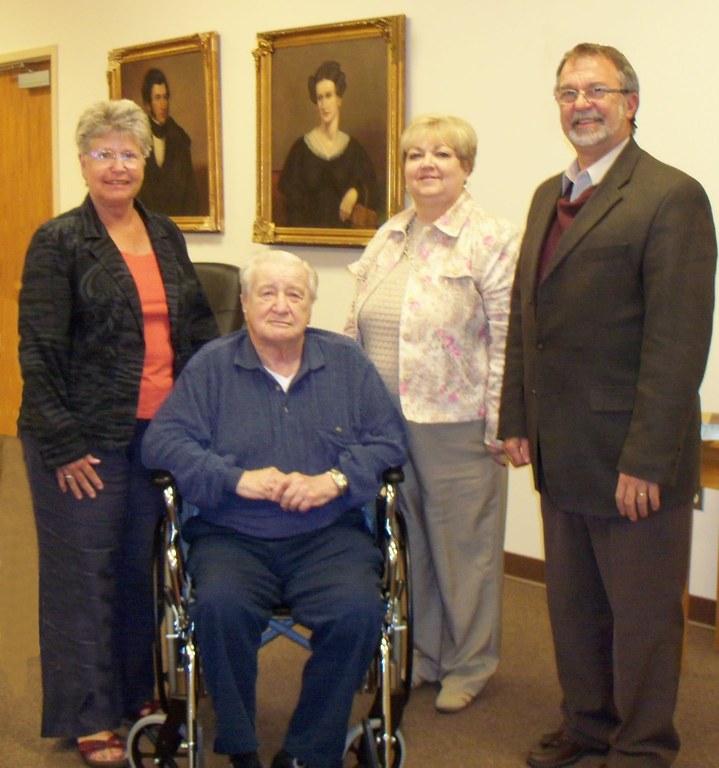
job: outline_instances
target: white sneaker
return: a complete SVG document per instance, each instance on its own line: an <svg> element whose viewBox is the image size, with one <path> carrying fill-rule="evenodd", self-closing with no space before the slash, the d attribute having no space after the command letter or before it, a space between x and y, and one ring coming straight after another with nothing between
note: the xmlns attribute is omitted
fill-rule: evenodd
<svg viewBox="0 0 719 768"><path fill-rule="evenodd" d="M454 714L466 708L477 697L468 692L455 689L450 687L442 687L435 701L435 707L438 712L445 714Z"/></svg>

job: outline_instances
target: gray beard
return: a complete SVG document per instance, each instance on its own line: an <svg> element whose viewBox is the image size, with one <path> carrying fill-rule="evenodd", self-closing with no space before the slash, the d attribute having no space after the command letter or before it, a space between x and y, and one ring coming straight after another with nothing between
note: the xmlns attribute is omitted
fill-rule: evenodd
<svg viewBox="0 0 719 768"><path fill-rule="evenodd" d="M610 134L606 124L599 124L590 131L578 131L573 128L568 131L568 138L574 146L587 147L600 143L608 138Z"/></svg>

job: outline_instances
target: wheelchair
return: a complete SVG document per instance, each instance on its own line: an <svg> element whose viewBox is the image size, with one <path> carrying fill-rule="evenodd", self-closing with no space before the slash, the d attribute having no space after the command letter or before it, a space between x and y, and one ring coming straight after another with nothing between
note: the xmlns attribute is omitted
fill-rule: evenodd
<svg viewBox="0 0 719 768"><path fill-rule="evenodd" d="M139 719L127 736L127 753L132 768L203 768L202 728L198 718L198 700L204 694L199 654L189 608L193 599L191 585L185 570L185 558L181 536L181 499L169 473L156 473L155 483L164 489L165 514L158 527L154 564L154 592L156 611L155 667L158 699L162 710ZM378 646L360 692L370 694L371 704L366 716L347 733L344 765L350 768L402 768L405 762L406 746L399 725L410 695L412 672L412 614L410 584L410 563L406 525L397 501L397 484L404 479L401 468L390 468L383 473L383 484L371 509L366 510L384 558L382 589L385 612ZM294 628L294 621L285 609L278 607L263 634L262 646L281 636L308 648L308 638Z"/></svg>

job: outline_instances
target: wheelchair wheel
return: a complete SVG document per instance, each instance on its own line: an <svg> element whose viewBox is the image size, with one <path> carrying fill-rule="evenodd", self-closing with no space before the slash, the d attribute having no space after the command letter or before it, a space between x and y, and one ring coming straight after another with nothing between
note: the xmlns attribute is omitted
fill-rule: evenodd
<svg viewBox="0 0 719 768"><path fill-rule="evenodd" d="M348 768L403 768L405 761L406 747L404 738L400 730L396 730L394 734L394 758L391 766L386 766L383 761L383 751L380 746L382 729L382 720L378 718L368 718L348 732L345 754L345 761L344 765Z"/></svg>
<svg viewBox="0 0 719 768"><path fill-rule="evenodd" d="M412 605L410 588L411 566L406 522L400 510L396 510L394 515L397 526L398 552L397 565L397 596L392 607L391 676L391 722L394 729L399 727L404 710L409 700L411 689L413 649L413 624ZM381 677L377 671L378 688L368 716L372 718L383 718L382 705L383 693L381 687Z"/></svg>
<svg viewBox="0 0 719 768"><path fill-rule="evenodd" d="M177 732L168 739L162 730L166 720L166 714L156 713L138 720L132 727L127 738L127 752L131 768L202 768L202 730L198 723L195 747L191 754L186 739L181 732Z"/></svg>
<svg viewBox="0 0 719 768"><path fill-rule="evenodd" d="M155 638L153 646L155 676L158 699L163 710L167 712L171 692L168 680L168 656L175 656L173 652L168 652L168 634L172 625L172 617L166 594L166 566L167 548L165 531L167 523L164 518L159 522L156 532L154 547L153 570L153 587L155 630Z"/></svg>

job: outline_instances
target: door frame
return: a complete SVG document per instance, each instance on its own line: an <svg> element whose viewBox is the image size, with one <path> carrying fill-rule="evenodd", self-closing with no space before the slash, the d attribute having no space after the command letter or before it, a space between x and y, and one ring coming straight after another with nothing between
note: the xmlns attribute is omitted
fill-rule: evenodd
<svg viewBox="0 0 719 768"><path fill-rule="evenodd" d="M60 190L59 178L58 153L59 122L58 115L58 49L56 45L48 46L6 53L0 53L0 68L4 68L14 64L31 64L38 61L50 60L50 93L51 115L51 164L53 217L59 213Z"/></svg>

